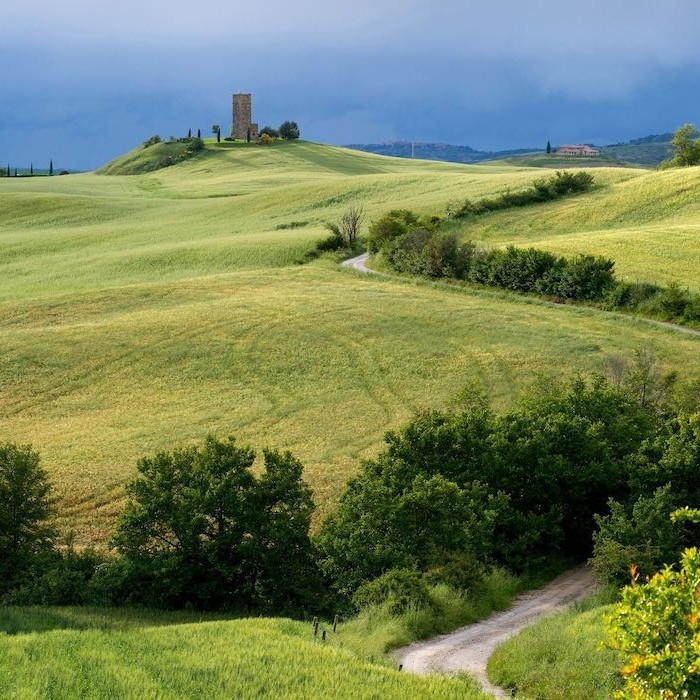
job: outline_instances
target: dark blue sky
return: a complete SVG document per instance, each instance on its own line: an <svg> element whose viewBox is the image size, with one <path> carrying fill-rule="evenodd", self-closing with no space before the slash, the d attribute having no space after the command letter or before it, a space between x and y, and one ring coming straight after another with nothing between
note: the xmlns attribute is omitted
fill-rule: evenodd
<svg viewBox="0 0 700 700"><path fill-rule="evenodd" d="M696 0L555 2L551 0L394 0L314 1L250 3L210 0L200 6L178 0L80 0L7 2L0 8L2 80L0 84L0 164L46 166L51 157L57 167L90 169L98 166L156 133L166 138L200 128L207 134L214 122L230 128L230 95L235 91L253 92L254 118L262 125L297 120L305 138L335 144L406 139L459 143L490 150L572 142L610 143L674 129L685 121L700 124L700 4Z"/></svg>

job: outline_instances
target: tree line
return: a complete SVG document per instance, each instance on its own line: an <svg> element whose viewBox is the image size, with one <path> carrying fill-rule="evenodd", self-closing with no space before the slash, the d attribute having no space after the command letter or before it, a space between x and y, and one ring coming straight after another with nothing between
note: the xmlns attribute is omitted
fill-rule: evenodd
<svg viewBox="0 0 700 700"><path fill-rule="evenodd" d="M562 558L591 559L600 578L621 583L632 560L643 575L672 560L698 533L689 523L664 525L671 509L700 505L700 392L695 385L683 394L670 375L661 375L641 355L628 367L616 370L613 378L577 378L561 385L544 383L503 413L495 413L481 394L468 391L459 410L422 412L401 429L387 434L384 450L374 459L363 462L333 512L311 533L314 504L299 461L289 453L263 449L264 470L253 472L256 451L231 439L207 438L203 444L145 457L138 461L136 477L126 486L127 502L110 541L109 553L74 549L51 525L53 502L50 485L37 453L30 446L0 445L0 597L5 603L100 604L275 612L294 615L363 605L399 591L410 604L419 605L429 580L465 590L478 585L494 566L520 573Z"/></svg>

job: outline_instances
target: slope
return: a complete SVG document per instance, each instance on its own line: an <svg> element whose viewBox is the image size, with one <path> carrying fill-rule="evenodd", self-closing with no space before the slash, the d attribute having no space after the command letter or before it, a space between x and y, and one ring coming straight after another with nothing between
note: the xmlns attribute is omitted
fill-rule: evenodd
<svg viewBox="0 0 700 700"><path fill-rule="evenodd" d="M372 278L339 270L330 259L299 267L294 261L326 234L323 221L335 219L352 203L362 202L370 217L401 206L428 213L442 210L449 199L476 197L524 185L543 172L501 165L465 166L391 159L307 143L208 147L202 156L152 174L133 176L78 175L0 181L0 417L3 439L36 446L59 495L62 524L75 529L80 543L104 544L121 506L124 484L134 473L136 459L146 454L201 440L206 434L235 435L244 443L290 449L302 460L322 513L330 508L360 460L377 452L385 430L399 426L416 410L450 404L467 382L478 381L503 405L537 376L601 370L607 357L651 344L666 364L688 374L699 368L698 341L639 321L607 316L591 310L554 307L502 293L449 291L431 284ZM599 170L600 196L624 200L626 189L648 177L637 170ZM690 226L695 212L691 198L686 206Z"/></svg>

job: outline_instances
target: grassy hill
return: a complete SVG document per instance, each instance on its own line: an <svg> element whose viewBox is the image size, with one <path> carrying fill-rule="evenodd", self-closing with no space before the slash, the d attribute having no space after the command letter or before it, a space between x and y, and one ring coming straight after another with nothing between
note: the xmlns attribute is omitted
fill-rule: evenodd
<svg viewBox="0 0 700 700"><path fill-rule="evenodd" d="M347 651L327 645L312 636L310 625L283 619L202 620L199 616L184 614L155 615L144 611L98 611L74 609L5 609L0 617L0 629L10 632L0 644L0 695L10 698L122 698L145 699L224 697L247 699L266 697L301 698L320 697L369 699L384 698L477 700L487 697L458 679L418 677L361 661Z"/></svg>
<svg viewBox="0 0 700 700"><path fill-rule="evenodd" d="M121 506L124 487L141 455L201 440L206 434L235 435L251 445L289 448L302 460L322 513L329 509L362 458L377 453L385 431L404 423L416 409L449 405L467 382L479 381L502 406L537 376L601 370L607 357L651 345L667 365L687 373L699 369L699 340L640 321L573 307L557 307L503 293L446 290L438 285L362 276L323 259L302 267L295 263L326 234L323 221L337 219L349 204L362 202L370 218L400 206L427 213L442 212L448 202L523 187L543 171L503 164L472 166L389 158L302 142L263 146L212 142L197 157L153 173L126 176L89 173L55 178L0 180L0 368L2 439L35 445L59 495L63 526L76 528L79 543L105 543ZM696 240L698 212L694 171L654 173L618 168L596 171L599 188L592 196L483 218L467 226L463 235L498 245L514 242L566 251L584 249L613 255L623 274L699 285Z"/></svg>
<svg viewBox="0 0 700 700"><path fill-rule="evenodd" d="M583 252L605 255L615 261L618 276L624 279L666 284L674 281L697 291L700 287L700 167L650 172L639 172L635 177L615 182L607 181L596 173L596 181L602 185L589 194L536 207L493 214L469 221L458 227L464 237L491 246L533 246L564 254Z"/></svg>

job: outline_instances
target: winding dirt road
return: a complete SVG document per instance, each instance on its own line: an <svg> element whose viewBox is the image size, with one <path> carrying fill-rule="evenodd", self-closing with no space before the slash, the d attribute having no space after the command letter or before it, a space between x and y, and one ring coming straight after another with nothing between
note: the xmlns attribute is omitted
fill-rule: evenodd
<svg viewBox="0 0 700 700"><path fill-rule="evenodd" d="M540 589L519 596L511 608L472 625L467 626L452 633L414 644L399 650L394 654L399 663L403 664L404 670L420 674L468 672L477 679L484 689L497 697L511 697L506 691L489 683L486 673L486 664L495 647L517 633L536 620L560 611L590 594L595 588L595 581L588 567L580 566L567 572Z"/></svg>
<svg viewBox="0 0 700 700"><path fill-rule="evenodd" d="M659 327L686 334L700 337L700 331L684 326L675 323L640 317L635 317L629 314L624 314L611 311L598 310L605 316L624 319L636 318L638 321ZM366 263L370 254L366 252L358 256L343 261L340 265L365 273L380 275L386 277L392 276L382 272L378 272L367 267ZM541 300L542 305L567 308L566 304L544 300ZM572 306L568 308L576 308L576 306Z"/></svg>

